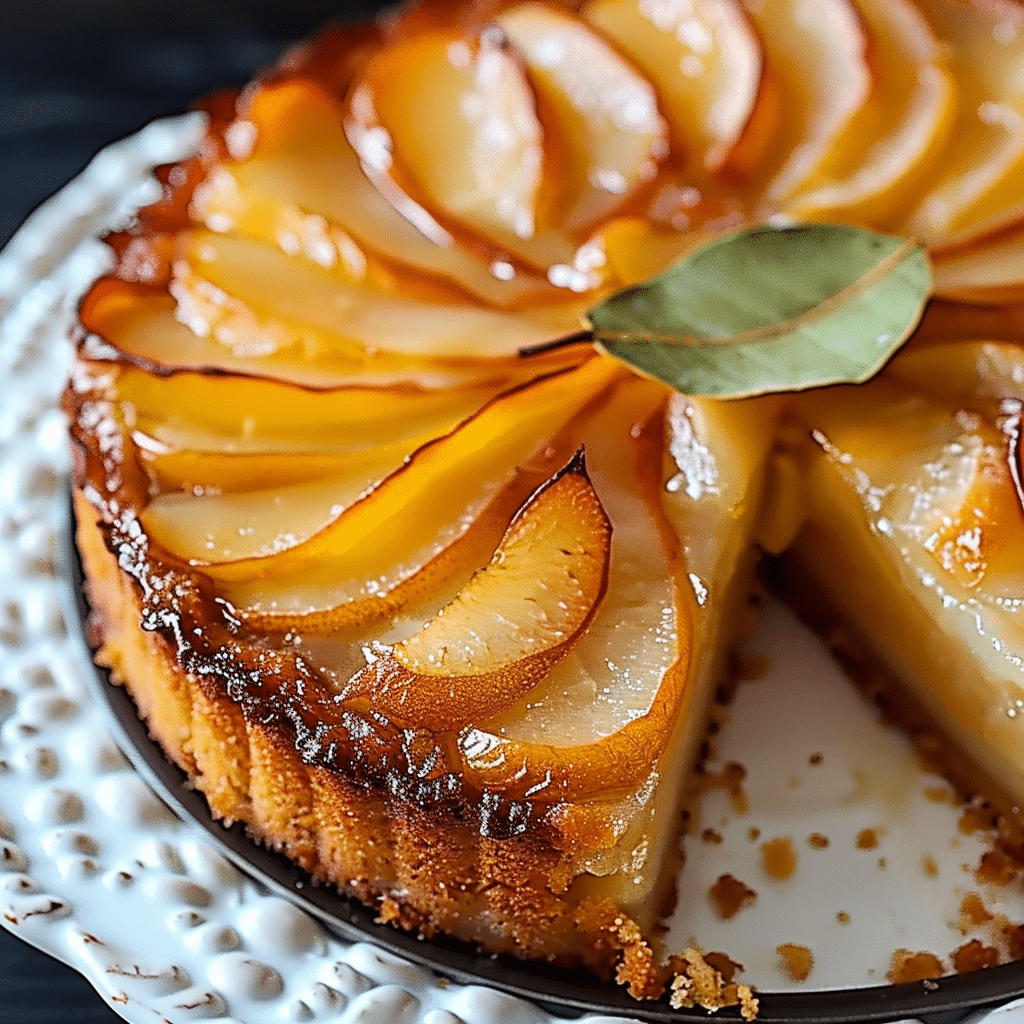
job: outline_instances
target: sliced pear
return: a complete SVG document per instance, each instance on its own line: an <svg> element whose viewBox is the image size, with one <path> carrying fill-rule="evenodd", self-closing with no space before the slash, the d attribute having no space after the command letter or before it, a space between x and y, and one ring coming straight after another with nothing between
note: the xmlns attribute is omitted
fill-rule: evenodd
<svg viewBox="0 0 1024 1024"><path fill-rule="evenodd" d="M603 360L593 359L579 371L556 375L494 400L450 434L435 439L411 455L407 445L376 445L366 448L344 475L326 480L265 491L194 495L171 493L156 496L139 516L151 538L179 559L205 568L208 574L225 582L269 578L278 582L305 569L300 585L339 573L338 557L347 553L357 561L371 552L355 555L353 534L361 528L377 542L394 532L396 552L431 540L456 518L454 503L471 487L470 469L475 467L483 480L493 482L482 490L488 500L514 475L514 466L544 444L584 404L609 383L617 371ZM440 522L412 508L412 497L419 489L427 493ZM564 393L571 380L585 385L577 396ZM294 505L296 523L288 524L288 507ZM403 519L402 511L415 522L391 523L390 518ZM375 542L372 553L379 560L383 555ZM384 547L385 564L390 564L390 550ZM375 513L383 520L375 526L371 521ZM310 550L306 543L316 535L317 539ZM333 558L333 564L325 567L324 558ZM460 508L473 504L466 498ZM387 486L376 486L388 477Z"/></svg>
<svg viewBox="0 0 1024 1024"><path fill-rule="evenodd" d="M965 432L927 463L915 486L911 507L901 519L901 528L914 536L931 555L942 569L968 588L978 587L991 567L1010 560L1012 571L1019 572L1020 555L1024 553L1024 522L1019 491L1011 475L1006 438L992 425L979 421L973 431Z"/></svg>
<svg viewBox="0 0 1024 1024"><path fill-rule="evenodd" d="M80 307L80 320L90 334L85 338L86 357L96 359L124 358L155 373L185 369L212 372L226 371L272 377L305 386L320 387L339 386L363 374L363 363L339 357L324 365L318 366L290 355L268 357L235 350L212 337L208 332L202 337L177 318L177 303L169 296L146 286L130 284L114 279L105 279L91 289Z"/></svg>
<svg viewBox="0 0 1024 1024"><path fill-rule="evenodd" d="M343 129L341 104L314 82L299 80L268 83L252 93L241 124L256 135L252 152L236 161L219 164L193 195L192 216L219 232L235 230L292 250L303 247L294 226L314 214L353 238L367 250L403 267L431 275L494 305L509 306L551 291L546 281L463 246L422 207L397 193L386 199L368 178ZM339 251L338 270L345 269L344 251ZM327 229L327 245L338 245ZM317 242L314 250L328 251L323 242Z"/></svg>
<svg viewBox="0 0 1024 1024"><path fill-rule="evenodd" d="M546 450L559 451L558 433L622 374L609 360L593 359L578 369L551 375L496 399L451 434L423 447L390 476L309 540L269 557L256 556L204 567L235 607L268 622L335 609L333 622L346 618L345 606L386 594L473 529L473 524L521 475L519 468L539 459L544 464ZM194 515L191 524L182 517L179 532L198 529ZM173 552L188 542L167 545Z"/></svg>
<svg viewBox="0 0 1024 1024"><path fill-rule="evenodd" d="M176 302L167 296L117 281L105 282L93 288L80 310L81 322L91 333L83 342L83 357L102 360L121 358L160 375L186 369L202 373L232 372L260 376L318 389L348 386L384 386L408 384L433 389L486 381L513 383L586 357L578 350L557 350L526 360L496 360L483 363L449 363L377 355L372 361L355 363L337 356L310 363L289 352L263 356L239 354L208 335L202 338L176 318Z"/></svg>
<svg viewBox="0 0 1024 1024"><path fill-rule="evenodd" d="M948 45L960 93L953 135L956 143L948 148L937 181L929 187L923 200L906 219L906 231L928 241L989 225L1020 204L1021 181L1024 174L1024 9L1009 0L920 0L921 8Z"/></svg>
<svg viewBox="0 0 1024 1024"><path fill-rule="evenodd" d="M260 580L250 585L232 585L231 592L245 621L256 628L301 634L318 659L325 653L332 672L352 660L353 651L345 649L355 627L360 632L360 652L368 641L393 642L396 626L384 622L399 614L404 625L397 628L402 635L437 613L447 600L452 600L482 566L487 564L513 516L565 460L578 438L571 424L519 466L505 482L484 481L475 499L464 510L460 522L447 524L436 536L414 548L404 547L379 557L363 579L311 578L275 583ZM366 632L374 623L384 623L372 632ZM359 654L354 661L361 666L364 660ZM343 672L341 678L346 680L351 672Z"/></svg>
<svg viewBox="0 0 1024 1024"><path fill-rule="evenodd" d="M185 491L194 495L276 490L290 485L340 477L367 461L366 452L308 451L277 451L245 452L169 449L150 435L137 430L131 435L141 459L160 491ZM382 456L384 470L378 475L371 474L368 481L378 480L400 462L410 447L405 441L375 449L375 453ZM426 443L431 437L424 437L419 443Z"/></svg>
<svg viewBox="0 0 1024 1024"><path fill-rule="evenodd" d="M459 739L469 776L478 784L513 794L545 791L550 798L579 799L611 785L633 786L649 776L672 730L687 676L693 596L676 544L662 511L662 431L650 426L664 404L664 389L639 381L633 390L621 389L586 434L589 472L614 525L607 592L593 621L575 648L554 668L548 678L504 712L465 731ZM586 717L577 713L581 704L589 708Z"/></svg>
<svg viewBox="0 0 1024 1024"><path fill-rule="evenodd" d="M427 198L431 206L487 235L509 235L522 239L530 238L536 229L536 206L543 160L543 136L531 91L520 64L502 47L500 35L492 33L473 39L452 31L437 30L404 39L375 56L353 88L349 103L348 134L363 161L379 170L392 170L395 159ZM445 145L437 146L436 112L445 111Z"/></svg>
<svg viewBox="0 0 1024 1024"><path fill-rule="evenodd" d="M151 540L186 564L236 563L240 559L265 559L302 543L321 532L397 467L392 452L374 450L352 461L344 475L258 490L196 493L169 492L155 497L138 517Z"/></svg>
<svg viewBox="0 0 1024 1024"><path fill-rule="evenodd" d="M1024 555L1024 506L1020 454L1024 383L1019 349L1016 345L979 342L938 345L899 356L885 377L872 382L863 398L852 388L836 394L828 410L820 399L810 398L811 422L818 422L827 458L859 497L878 545L889 549L910 590L924 595L950 624L964 615L967 648L974 648L989 629L976 614L1013 615L1021 600L1020 569Z"/></svg>
<svg viewBox="0 0 1024 1024"><path fill-rule="evenodd" d="M672 149L678 154L715 172L736 159L764 87L764 62L761 44L738 0L692 0L680 3L659 3L652 0L591 0L581 11L582 18L602 31L648 76L660 98L662 109L669 123Z"/></svg>
<svg viewBox="0 0 1024 1024"><path fill-rule="evenodd" d="M872 89L873 77L866 59L867 35L857 9L845 0L747 0L746 7L764 43L770 67L779 80L785 115L777 131L773 152L766 157L766 170L772 175L762 193L762 200L772 209L798 189L828 170L847 125L866 102Z"/></svg>
<svg viewBox="0 0 1024 1024"><path fill-rule="evenodd" d="M496 20L524 61L545 124L548 162L545 177L552 186L543 197L547 223L572 233L589 227L613 212L656 176L658 165L668 152L667 130L650 83L602 39L571 14L540 3L522 3L501 13ZM552 150L557 150L559 159L551 161Z"/></svg>
<svg viewBox="0 0 1024 1024"><path fill-rule="evenodd" d="M1024 402L1024 361L1019 343L1014 341L948 341L902 351L886 370L887 377L901 382L919 393L939 399L947 406L955 406L971 415L980 414L988 421L1000 424L1005 439L1010 433L1009 421L1019 412L1017 406Z"/></svg>
<svg viewBox="0 0 1024 1024"><path fill-rule="evenodd" d="M1010 567L1017 574L1024 551L1024 513L1017 451L1024 391L1024 368L1017 345L987 342L955 342L900 353L887 370L886 379L873 384L885 422L898 427L899 438L881 446L877 439L879 423L862 428L867 440L855 432L845 433L842 443L890 457L903 481L898 489L877 492L885 501L888 527L922 547L948 576L967 589L977 588L993 569Z"/></svg>
<svg viewBox="0 0 1024 1024"><path fill-rule="evenodd" d="M378 171L377 187L391 183L404 193L422 197L425 206L489 242L548 276L551 267L572 266L578 245L562 231L539 228L537 216L544 157L543 134L534 98L522 66L499 29L493 27L472 38L456 30L434 31L400 41L374 57L350 95L346 132L364 164ZM446 111L444 146L437 145L436 111Z"/></svg>
<svg viewBox="0 0 1024 1024"><path fill-rule="evenodd" d="M218 375L184 372L161 376L128 366L119 372L116 387L119 400L131 409L125 421L154 423L167 432L159 438L167 442L177 425L211 438L211 449L227 451L320 450L359 450L430 432L440 437L495 394L489 386L459 389L426 390L411 386L316 389L277 381L226 373Z"/></svg>
<svg viewBox="0 0 1024 1024"><path fill-rule="evenodd" d="M593 430L587 432L588 469L614 527L608 589L588 633L543 682L509 710L459 736L468 775L476 784L500 791L510 799L577 800L600 794L612 798L620 782L634 811L645 804L651 785L656 806L684 780L704 731L708 696L724 667L713 659L691 657L693 651L727 650L747 594L743 565L760 518L766 459L774 432L764 426L776 422L785 405L776 395L741 404L709 402L673 394L664 418L629 403L643 397L620 390L606 405ZM671 741L672 759L661 756ZM603 869L620 870L611 859Z"/></svg>
<svg viewBox="0 0 1024 1024"><path fill-rule="evenodd" d="M1004 231L969 244L956 247L942 247L932 253L935 294L965 302L995 304L1024 303L1024 219L1011 225Z"/></svg>
<svg viewBox="0 0 1024 1024"><path fill-rule="evenodd" d="M249 450L233 451L231 433L220 433L223 446L220 452L164 450L156 437L176 434L173 428L149 427L150 435L133 434L144 461L163 488L175 487L179 492L154 496L140 517L150 539L184 562L210 564L267 557L303 542L319 532L405 463L412 452L434 441L487 399L478 391L471 409L462 410L449 394L415 395L425 407L402 410L402 400L388 391L345 389L339 396L353 401L336 422L316 424L312 445L321 444L321 451L266 450L268 445L286 446L304 443L302 432L271 435L280 406L262 421L256 413L237 423L238 411L209 416L212 425L224 429L241 426L235 445ZM481 513L492 517L516 496L519 476ZM272 393L272 382L236 380L238 389L249 383ZM327 412L338 393L329 393L325 403ZM187 380L171 391L181 391L195 380ZM132 390L135 399L151 387ZM131 420L138 418L130 402Z"/></svg>
<svg viewBox="0 0 1024 1024"><path fill-rule="evenodd" d="M357 674L339 696L345 702L363 697L396 724L448 731L496 714L533 689L576 642L593 616L606 584L612 527L578 457L529 500L514 518L490 561L418 632L400 643L375 649L369 666Z"/></svg>
<svg viewBox="0 0 1024 1024"><path fill-rule="evenodd" d="M932 241L930 248L934 255L943 255L950 252L964 252L971 248L982 248L992 243L994 239L1008 237L1018 231L1024 222L1024 200L1010 201L1000 204L999 211L978 220L972 220L970 224Z"/></svg>
<svg viewBox="0 0 1024 1024"><path fill-rule="evenodd" d="M381 350L398 355L446 360L507 358L526 348L578 331L581 317L592 299L516 313L465 304L425 302L371 290L354 283L343 282L320 268L293 260L284 253L248 239L199 232L181 235L171 290L178 302L178 316L198 334L211 333L224 344L251 354L301 353L308 357L372 358Z"/></svg>
<svg viewBox="0 0 1024 1024"><path fill-rule="evenodd" d="M910 0L858 0L858 6L870 37L869 57L876 86L864 107L853 116L832 155L823 180L810 183L812 187L791 197L786 208L804 218L849 218L883 227L893 227L927 187L936 161L948 138L955 112L956 83L950 68L948 55L921 13Z"/></svg>
<svg viewBox="0 0 1024 1024"><path fill-rule="evenodd" d="M244 357L289 356L307 361L340 361L356 366L366 361L365 349L355 339L291 317L284 318L270 313L275 293L262 292L263 302L255 310L243 299L226 290L196 269L206 270L205 262L214 262L226 249L229 254L239 254L239 247L231 244L206 247L193 253L189 244L195 237L183 233L178 240L178 250L168 288L176 303L175 316L199 337L210 336L219 344ZM243 256L233 262L221 259L235 273L236 281L253 290L267 287L267 276L257 264L250 276ZM303 278L303 267L282 254L279 267L293 266L296 278ZM188 255L194 255L195 263L189 261Z"/></svg>
<svg viewBox="0 0 1024 1024"><path fill-rule="evenodd" d="M470 387L492 387L495 392L543 374L575 365L586 359L591 350L588 344L555 347L526 358L514 357L489 360L444 362L377 353L371 361L355 364L336 357L311 363L285 353L262 357L238 355L209 336L200 338L176 318L176 303L166 296L145 294L132 298L119 281L113 293L102 294L103 289L95 288L82 308L82 322L92 333L83 340L83 358L103 360L119 358L161 376L184 370L214 375L221 372L246 374L318 389L349 387L416 387L431 390Z"/></svg>
<svg viewBox="0 0 1024 1024"><path fill-rule="evenodd" d="M341 476L371 458L390 471L410 452L451 430L502 389L496 385L429 391L402 385L383 388L348 387L322 391L259 378L181 373L160 377L130 366L119 373L116 392L137 448L161 490L176 489L224 492L267 489L308 480Z"/></svg>

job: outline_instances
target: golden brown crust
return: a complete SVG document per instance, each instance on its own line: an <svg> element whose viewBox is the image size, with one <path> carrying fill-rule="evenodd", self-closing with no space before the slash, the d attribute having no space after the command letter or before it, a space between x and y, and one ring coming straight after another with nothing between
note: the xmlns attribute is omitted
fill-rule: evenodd
<svg viewBox="0 0 1024 1024"><path fill-rule="evenodd" d="M142 717L148 724L152 735L172 759L194 779L202 776L192 752L192 706L191 689L182 677L178 666L157 634L144 632L136 625L141 619L131 581L119 569L116 561L106 547L95 510L80 491L74 493L74 506L77 524L76 540L83 564L86 594L91 610L90 629L99 640L95 655L96 663L110 669L114 681L123 684L131 678L130 690Z"/></svg>
<svg viewBox="0 0 1024 1024"><path fill-rule="evenodd" d="M428 811L349 779L327 767L307 764L278 728L250 716L213 678L186 673L178 664L161 632L144 630L145 608L136 587L120 569L105 540L103 524L81 491L75 491L78 537L95 629L102 641L95 657L132 694L155 739L206 795L216 818L243 821L256 839L283 851L317 877L379 908L382 919L429 936L441 932L484 945L491 951L581 965L609 978L621 956L620 979L639 996L657 996L664 988L664 972L655 970L653 953L638 927L607 902L576 896L571 886L566 890L567 856L539 829L501 839L481 835L477 821L467 812L464 822Z"/></svg>

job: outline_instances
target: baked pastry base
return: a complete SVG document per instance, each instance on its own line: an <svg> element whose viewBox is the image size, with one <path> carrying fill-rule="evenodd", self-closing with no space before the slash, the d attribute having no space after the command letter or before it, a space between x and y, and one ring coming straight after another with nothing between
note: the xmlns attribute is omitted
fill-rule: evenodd
<svg viewBox="0 0 1024 1024"><path fill-rule="evenodd" d="M578 895L564 879L571 878L569 857L554 844L561 838L542 828L500 840L481 835L475 820L428 813L381 790L360 786L323 767L307 764L273 726L246 716L216 678L184 673L164 635L141 628L145 610L137 588L107 547L104 529L92 504L77 490L74 495L78 547L83 565L96 663L109 669L113 680L127 687L155 740L206 796L213 815L228 824L241 820L254 839L282 852L315 877L378 909L380 918L429 938L441 932L486 947L489 951L583 967L606 979L613 976L637 998L657 998L680 963L662 966L640 927L606 899ZM666 888L661 913L669 911L674 892ZM707 982L694 995L708 1003ZM720 985L713 1001L722 1005L723 991ZM664 873L670 885L675 872Z"/></svg>

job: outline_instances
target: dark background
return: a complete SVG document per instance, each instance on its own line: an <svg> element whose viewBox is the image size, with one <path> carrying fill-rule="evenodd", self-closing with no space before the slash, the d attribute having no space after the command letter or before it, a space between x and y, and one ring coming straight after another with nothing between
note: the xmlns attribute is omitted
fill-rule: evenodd
<svg viewBox="0 0 1024 1024"><path fill-rule="evenodd" d="M234 3L171 0L0 0L0 247L32 209L82 169L90 157L105 144L134 131L153 118L187 109L194 99L221 86L245 82L254 70L273 60L283 47L327 20L366 16L381 4L371 0L238 0Z"/></svg>
<svg viewBox="0 0 1024 1024"><path fill-rule="evenodd" d="M327 20L365 17L380 5L373 0L235 0L234 4L177 0L0 0L0 248L33 209L80 171L97 150L157 117L186 110L195 98L226 85L243 84L256 69L272 61L285 46ZM0 927L0 1024L114 1024L120 1020L76 973L32 949Z"/></svg>

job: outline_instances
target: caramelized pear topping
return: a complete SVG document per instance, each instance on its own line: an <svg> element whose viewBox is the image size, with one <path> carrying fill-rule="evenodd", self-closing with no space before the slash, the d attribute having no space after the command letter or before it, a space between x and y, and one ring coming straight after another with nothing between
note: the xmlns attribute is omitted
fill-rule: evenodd
<svg viewBox="0 0 1024 1024"><path fill-rule="evenodd" d="M609 287L646 281L710 234L749 218L789 214L924 234L936 244L941 293L973 302L1004 303L1021 299L1019 177L1024 158L1018 56L1024 16L1009 0L718 0L483 3L455 13L436 0L371 31L331 35L219 111L196 159L162 175L165 198L112 241L118 266L82 303L81 391L68 399L112 540L144 591L149 566L187 584L206 639L259 699L272 692L311 751L336 749L366 771L438 755L422 784L440 800L462 786L522 801L588 800L650 780L686 706L691 644L708 587L686 569L713 541L673 533L665 512L661 386L624 379L612 363L558 345ZM1022 389L1009 387L1016 355L989 345L946 376L939 341L1020 337L1021 310L934 303L909 353L875 382L905 455L928 450L931 463L901 462L902 491L866 496L884 504L906 546L945 585L982 597L1021 560L1018 465L1007 450L1020 428ZM868 466L878 423L841 424ZM726 503L698 459L693 503ZM958 393L955 401L914 379L913 357ZM583 442L588 462L556 472ZM551 356L520 358L520 348L551 346ZM376 647L376 660L364 667L361 646ZM185 666L213 673L214 658Z"/></svg>
<svg viewBox="0 0 1024 1024"><path fill-rule="evenodd" d="M947 143L956 108L956 83L943 45L912 0L859 0L857 6L870 34L870 60L876 86L863 107L852 118L844 138L849 142L835 153L824 180L793 197L791 205L798 215L810 218L855 218L887 227L897 225L907 203L915 201L934 172L936 158Z"/></svg>
<svg viewBox="0 0 1024 1024"><path fill-rule="evenodd" d="M669 123L673 148L691 162L717 172L727 165L746 171L750 161L760 156L765 139L759 138L754 152L742 152L755 137L769 134L752 121L774 122L774 114L766 105L754 115L760 100L770 87L765 80L765 61L761 45L740 0L700 0L684 4L651 4L638 0L591 0L582 10L582 18L607 35L645 73L663 100L663 112Z"/></svg>
<svg viewBox="0 0 1024 1024"><path fill-rule="evenodd" d="M659 164L668 153L667 132L651 84L607 43L571 14L537 3L519 4L498 15L497 21L523 59L546 124L545 145L549 168L547 195L538 195L538 219L571 233L589 227L610 214L655 177Z"/></svg>
<svg viewBox="0 0 1024 1024"><path fill-rule="evenodd" d="M612 527L586 474L582 451L566 468L534 495L514 518L492 558L424 628L406 640L375 652L371 663L347 685L343 698L366 696L375 708L397 723L451 731L497 713L531 690L578 639L594 614L606 586Z"/></svg>

